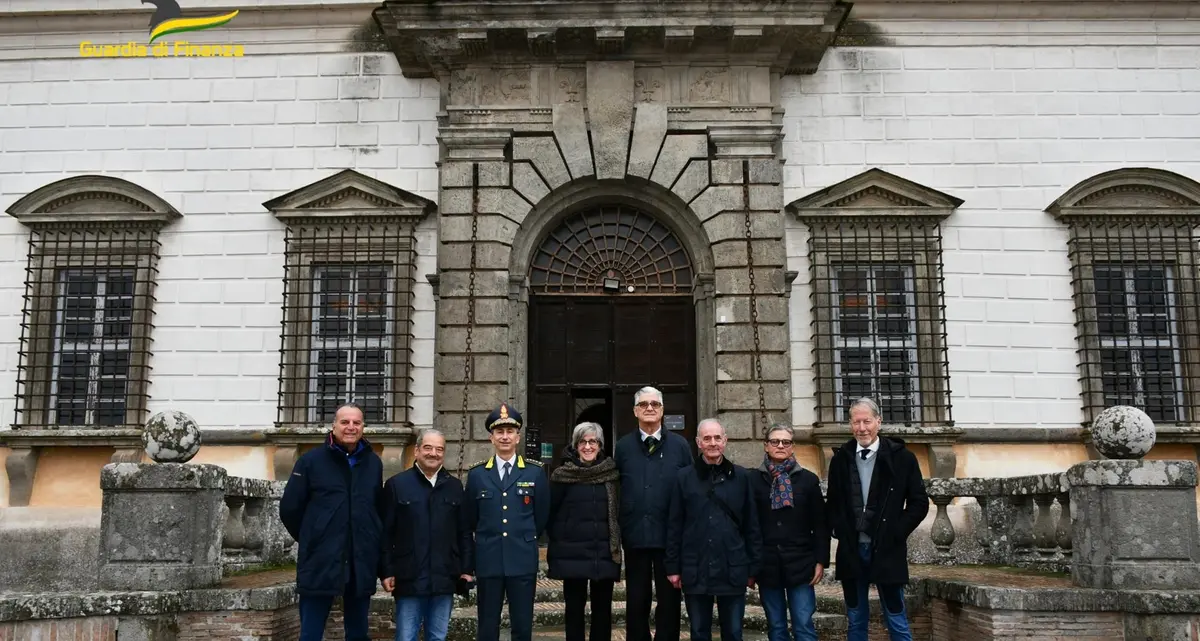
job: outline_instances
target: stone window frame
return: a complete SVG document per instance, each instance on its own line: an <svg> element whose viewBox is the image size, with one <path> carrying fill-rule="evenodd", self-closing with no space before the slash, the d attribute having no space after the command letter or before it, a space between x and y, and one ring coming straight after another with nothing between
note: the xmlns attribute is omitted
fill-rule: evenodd
<svg viewBox="0 0 1200 641"><path fill-rule="evenodd" d="M1096 263L1154 264L1172 267L1174 324L1178 327L1176 350L1183 356L1177 381L1182 384L1178 421L1163 421L1164 425L1200 425L1200 355L1200 257L1195 230L1200 224L1200 183L1169 171L1146 168L1123 168L1097 174L1076 184L1044 210L1067 227L1078 344L1083 426L1088 427L1105 405L1100 354L1101 350L1093 269ZM1120 223L1116 236L1094 233ZM1187 235L1163 232L1181 226L1188 229ZM1139 253L1128 251L1133 246Z"/></svg>
<svg viewBox="0 0 1200 641"><path fill-rule="evenodd" d="M312 352L313 294L314 268L327 264L350 265L388 265L390 269L391 328L390 370L387 408L389 415L382 424L371 423L376 428L411 428L412 306L416 276L417 243L415 235L417 226L429 215L436 215L436 203L348 168L335 174L263 203L264 207L286 226L283 312L280 357L280 381L276 428L316 428L326 425L332 417L310 417L312 388L309 359L300 360L298 356ZM320 235L318 230L332 228L353 229L353 233Z"/></svg>
<svg viewBox="0 0 1200 641"><path fill-rule="evenodd" d="M810 263L812 308L815 329L813 333L816 389L816 428L833 427L847 422L839 403L833 351L836 343L832 283L832 275L835 265L830 256L844 246L841 238L819 233L820 227L831 224L841 227L884 228L889 224L900 222L925 229L923 234L891 237L887 249L872 248L871 264L903 264L910 267L914 288L918 363L931 365L935 371L918 371L915 395L922 399L917 408L921 413L908 422L922 427L953 426L944 306L944 287L933 292L926 284L942 281L940 276L943 260L940 239L940 224L963 204L962 200L882 170L874 168L792 202L785 208L809 227L810 239L808 259Z"/></svg>
<svg viewBox="0 0 1200 641"><path fill-rule="evenodd" d="M182 216L173 206L149 190L123 179L100 175L83 175L60 180L35 190L13 204L6 212L31 230L26 283L27 305L22 316L26 329L22 334L15 429L49 430L70 429L97 430L140 429L147 416L154 296L161 229ZM112 268L117 266L135 269L134 305L130 341L131 357L126 389L125 421L120 425L59 425L50 421L53 404L49 397L55 350L54 321L58 284L57 274L67 268ZM39 245L37 238L44 234L70 234L72 242Z"/></svg>

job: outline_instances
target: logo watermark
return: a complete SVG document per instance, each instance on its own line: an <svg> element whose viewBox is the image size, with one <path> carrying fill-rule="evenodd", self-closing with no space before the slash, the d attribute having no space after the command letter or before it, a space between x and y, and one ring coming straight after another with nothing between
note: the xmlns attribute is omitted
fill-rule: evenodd
<svg viewBox="0 0 1200 641"><path fill-rule="evenodd" d="M193 44L186 40L166 41L157 41L164 36L219 27L229 23L239 14L238 10L223 14L203 17L184 17L177 0L142 0L142 4L151 4L157 7L149 22L149 41L144 44L132 41L120 44L95 43L90 41L81 41L79 51L81 57L122 58L151 57L243 57L245 47L240 44Z"/></svg>

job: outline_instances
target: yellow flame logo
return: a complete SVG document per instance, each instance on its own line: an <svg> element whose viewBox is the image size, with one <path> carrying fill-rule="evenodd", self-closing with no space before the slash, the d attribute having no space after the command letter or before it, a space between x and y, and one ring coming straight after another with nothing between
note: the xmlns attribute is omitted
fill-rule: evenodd
<svg viewBox="0 0 1200 641"><path fill-rule="evenodd" d="M184 18L176 0L142 0L143 4L152 4L157 8L149 23L150 31L150 43L164 36L178 33L208 29L225 25L238 15L238 10L220 15L191 18Z"/></svg>

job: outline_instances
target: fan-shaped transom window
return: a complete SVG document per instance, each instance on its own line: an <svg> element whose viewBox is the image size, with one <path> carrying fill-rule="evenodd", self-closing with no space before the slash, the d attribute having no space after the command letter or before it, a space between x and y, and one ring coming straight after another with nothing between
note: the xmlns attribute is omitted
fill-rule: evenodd
<svg viewBox="0 0 1200 641"><path fill-rule="evenodd" d="M544 240L535 254L530 270L530 283L533 292L547 294L600 294L604 293L639 294L689 294L692 288L693 272L690 258L675 235L650 215L630 207L615 205L598 207L570 217Z"/></svg>

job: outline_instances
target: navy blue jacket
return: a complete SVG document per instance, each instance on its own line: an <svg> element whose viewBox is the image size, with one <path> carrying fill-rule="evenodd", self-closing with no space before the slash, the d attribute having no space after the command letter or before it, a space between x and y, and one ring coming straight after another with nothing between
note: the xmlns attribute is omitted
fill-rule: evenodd
<svg viewBox="0 0 1200 641"><path fill-rule="evenodd" d="M555 482L552 474L550 484L552 505L549 529L547 557L548 566L547 577L555 579L619 580L621 564L613 558L610 539L608 484L617 484L617 480L591 484ZM569 446L563 458L579 465L578 453ZM606 459L602 451L598 456L597 463Z"/></svg>
<svg viewBox="0 0 1200 641"><path fill-rule="evenodd" d="M383 517L385 530L384 547L385 574L396 579L393 597L448 595L454 593L457 579L463 572L463 556L471 541L463 507L464 487L459 480L443 468L438 473L432 486L416 464L412 468L394 476L385 483Z"/></svg>
<svg viewBox="0 0 1200 641"><path fill-rule="evenodd" d="M700 457L693 466L679 471L669 510L668 545L663 559L667 575L681 575L683 593L690 594L726 596L746 594L748 580L758 574L761 561L762 541L754 494L749 471L725 459L718 466L710 466ZM724 508L718 500L724 500Z"/></svg>
<svg viewBox="0 0 1200 641"><path fill-rule="evenodd" d="M641 431L637 430L619 439L614 449L614 457L620 473L620 522L623 547L627 549L662 549L666 547L667 512L676 477L680 469L691 466L693 459L689 443L681 436L660 427L661 443L653 455L648 455L641 439Z"/></svg>
<svg viewBox="0 0 1200 641"><path fill-rule="evenodd" d="M467 556L466 573L482 578L490 578L537 575L539 566L538 539L549 524L550 492L547 477L540 463L517 456L515 466L502 483L499 476L500 471L494 456L475 465L468 473L466 489L466 525L474 534L473 544Z"/></svg>
<svg viewBox="0 0 1200 641"><path fill-rule="evenodd" d="M361 440L353 456L335 444L330 433L325 445L308 451L296 462L280 503L280 517L288 532L299 544L297 559L297 592L304 595L337 596L346 592L352 577L354 582L349 588L357 596L373 595L382 570L381 561L382 521L378 510L382 491L382 463L366 440Z"/></svg>

